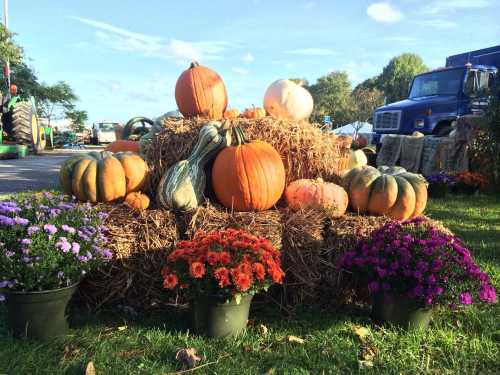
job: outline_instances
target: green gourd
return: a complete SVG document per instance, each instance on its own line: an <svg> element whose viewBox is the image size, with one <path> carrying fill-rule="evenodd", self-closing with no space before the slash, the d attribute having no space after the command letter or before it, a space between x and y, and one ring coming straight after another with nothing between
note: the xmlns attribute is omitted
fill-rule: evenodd
<svg viewBox="0 0 500 375"><path fill-rule="evenodd" d="M188 159L179 161L170 167L162 177L158 186L157 193L157 201L160 206L181 211L190 211L196 209L203 200L203 194L206 184L206 177L204 169L206 163L213 159L220 150L231 144L231 132L222 129L221 122L213 121L204 125L200 130L198 140L191 154Z"/></svg>

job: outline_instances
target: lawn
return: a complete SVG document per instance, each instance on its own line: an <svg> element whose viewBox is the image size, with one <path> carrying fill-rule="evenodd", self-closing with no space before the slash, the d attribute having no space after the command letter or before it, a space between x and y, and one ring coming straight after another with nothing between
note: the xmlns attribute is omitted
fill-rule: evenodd
<svg viewBox="0 0 500 375"><path fill-rule="evenodd" d="M379 328L372 325L365 311L320 311L303 308L285 319L276 306L254 306L248 331L238 339L220 340L208 340L191 334L188 329L188 315L186 311L166 311L145 316L133 315L124 308L96 313L76 312L69 336L46 343L21 341L10 338L0 318L0 374L82 374L88 362L92 361L98 374L163 374L181 370L182 366L175 360L175 353L180 348L195 347L202 359L195 373L240 374L291 374L326 373L341 374L361 372L379 374L451 374L500 373L500 306L496 305L474 307L455 312L441 310L436 314L428 331L409 333L393 328ZM500 289L500 196L460 197L454 196L444 200L431 201L427 213L433 218L441 220L453 231L465 240L480 265L489 272L497 289ZM363 345L354 332L354 326L367 327L370 332ZM364 367L357 361L362 351L369 360ZM304 342L290 341L290 335L302 338ZM261 324L268 328L267 334L263 334Z"/></svg>

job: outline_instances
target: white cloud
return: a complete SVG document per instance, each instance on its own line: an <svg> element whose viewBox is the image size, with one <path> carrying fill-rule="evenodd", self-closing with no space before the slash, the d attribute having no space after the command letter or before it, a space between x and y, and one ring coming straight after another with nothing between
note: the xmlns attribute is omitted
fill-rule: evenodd
<svg viewBox="0 0 500 375"><path fill-rule="evenodd" d="M427 20L419 22L420 25L431 27L439 29L447 29L456 27L457 25L455 22L443 19L429 19L431 20Z"/></svg>
<svg viewBox="0 0 500 375"><path fill-rule="evenodd" d="M191 60L199 60L203 59L207 60L220 59L220 55L231 45L227 42L221 41L202 41L192 42L180 40L173 38L167 40L161 37L138 33L128 30L106 23L90 19L78 17L71 17L96 29L96 36L101 42L109 48L121 51L125 51L141 53L147 56L153 56L182 61Z"/></svg>
<svg viewBox="0 0 500 375"><path fill-rule="evenodd" d="M435 0L423 8L423 13L430 14L437 14L453 12L458 10L471 9L480 9L489 7L493 4L491 0Z"/></svg>
<svg viewBox="0 0 500 375"><path fill-rule="evenodd" d="M246 75L250 72L247 69L238 67L233 67L232 70L234 72L241 75Z"/></svg>
<svg viewBox="0 0 500 375"><path fill-rule="evenodd" d="M367 11L368 16L378 22L387 23L394 23L400 21L403 17L402 12L394 8L390 3L386 2L380 2L374 3L368 6Z"/></svg>
<svg viewBox="0 0 500 375"><path fill-rule="evenodd" d="M242 58L243 62L248 63L246 64L251 63L255 60L255 59L253 55L249 52L245 54Z"/></svg>
<svg viewBox="0 0 500 375"><path fill-rule="evenodd" d="M298 49L294 50L286 51L286 53L291 54L301 55L316 56L324 56L333 55L334 51L329 49L317 48L305 48L303 49Z"/></svg>

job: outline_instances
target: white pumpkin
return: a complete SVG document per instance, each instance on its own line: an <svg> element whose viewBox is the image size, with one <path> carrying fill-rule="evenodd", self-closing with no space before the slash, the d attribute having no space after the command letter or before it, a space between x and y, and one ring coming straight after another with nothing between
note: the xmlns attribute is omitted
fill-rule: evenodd
<svg viewBox="0 0 500 375"><path fill-rule="evenodd" d="M305 89L299 85L289 80L282 79L276 81L269 86L264 96L264 109L273 117L293 120L298 121L309 118L313 109L313 99L310 93Z"/></svg>
<svg viewBox="0 0 500 375"><path fill-rule="evenodd" d="M350 170L351 169L364 166L367 165L368 161L365 152L361 150L350 150L349 163L348 169Z"/></svg>

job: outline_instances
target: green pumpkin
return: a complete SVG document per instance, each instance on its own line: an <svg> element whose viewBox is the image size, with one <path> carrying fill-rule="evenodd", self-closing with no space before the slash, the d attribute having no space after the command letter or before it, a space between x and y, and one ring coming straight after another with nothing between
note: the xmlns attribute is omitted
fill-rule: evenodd
<svg viewBox="0 0 500 375"><path fill-rule="evenodd" d="M157 191L157 201L160 206L170 209L185 211L195 210L203 200L203 195L206 185L206 177L204 169L205 165L223 148L227 146L231 143L230 132L221 129L221 122L213 121L206 124L200 129L198 141L188 159L179 161L168 169L161 179Z"/></svg>

